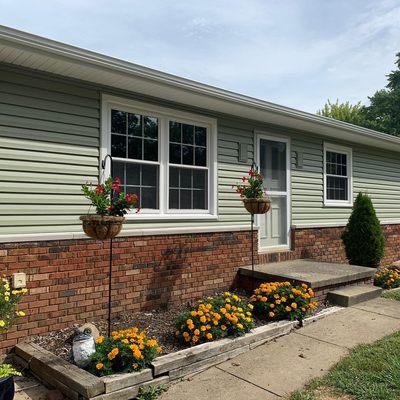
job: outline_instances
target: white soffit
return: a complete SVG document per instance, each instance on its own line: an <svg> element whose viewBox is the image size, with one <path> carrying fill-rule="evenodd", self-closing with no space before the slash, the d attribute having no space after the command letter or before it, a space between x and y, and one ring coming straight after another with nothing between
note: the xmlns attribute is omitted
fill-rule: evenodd
<svg viewBox="0 0 400 400"><path fill-rule="evenodd" d="M400 138L342 122L289 108L193 81L79 48L6 27L0 25L0 62L1 62L99 84L197 107L214 112L226 114L305 131L331 138L361 143L375 147L396 151L400 151Z"/></svg>

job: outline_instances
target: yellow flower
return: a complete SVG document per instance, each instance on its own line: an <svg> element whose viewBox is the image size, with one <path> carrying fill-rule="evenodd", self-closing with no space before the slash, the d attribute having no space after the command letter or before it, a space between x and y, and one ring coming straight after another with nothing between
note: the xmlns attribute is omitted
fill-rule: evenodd
<svg viewBox="0 0 400 400"><path fill-rule="evenodd" d="M243 329L243 325L240 323L238 323L237 326L239 329Z"/></svg>
<svg viewBox="0 0 400 400"><path fill-rule="evenodd" d="M291 311L291 307L287 306L286 306L285 310L288 312L290 312Z"/></svg>
<svg viewBox="0 0 400 400"><path fill-rule="evenodd" d="M202 325L200 328L200 329L202 332L206 331L206 326Z"/></svg>
<svg viewBox="0 0 400 400"><path fill-rule="evenodd" d="M206 336L206 337L208 340L212 340L213 337L211 333L207 333Z"/></svg>
<svg viewBox="0 0 400 400"><path fill-rule="evenodd" d="M286 302L287 301L286 297L281 297L281 301L284 302Z"/></svg>
<svg viewBox="0 0 400 400"><path fill-rule="evenodd" d="M249 304L248 307L250 310L253 310L254 306L251 304Z"/></svg>
<svg viewBox="0 0 400 400"><path fill-rule="evenodd" d="M221 325L221 328L222 330L226 330L227 328L225 325Z"/></svg>
<svg viewBox="0 0 400 400"><path fill-rule="evenodd" d="M269 312L269 317L272 318L275 316L274 312L270 311L272 312Z"/></svg>
<svg viewBox="0 0 400 400"><path fill-rule="evenodd" d="M5 326L5 322L2 320L0 320L0 327L4 327Z"/></svg>
<svg viewBox="0 0 400 400"><path fill-rule="evenodd" d="M272 310L275 306L275 304L271 303L269 304L271 305L269 305Z"/></svg>
<svg viewBox="0 0 400 400"><path fill-rule="evenodd" d="M96 365L96 369L98 370L102 369L104 365L102 364L104 363L99 362L101 363L97 363Z"/></svg>
<svg viewBox="0 0 400 400"><path fill-rule="evenodd" d="M18 316L23 317L26 315L25 312L21 311L18 311L17 315L18 313Z"/></svg>
<svg viewBox="0 0 400 400"><path fill-rule="evenodd" d="M96 340L97 345L98 344L100 344L104 341L104 337L103 336L99 336Z"/></svg>
<svg viewBox="0 0 400 400"><path fill-rule="evenodd" d="M207 319L206 318L205 316L201 316L200 319L201 322L204 323L205 323Z"/></svg>
<svg viewBox="0 0 400 400"><path fill-rule="evenodd" d="M280 303L281 305L281 300L276 300L275 303L279 305Z"/></svg>
<svg viewBox="0 0 400 400"><path fill-rule="evenodd" d="M197 312L195 311L191 311L191 316L196 316L197 314Z"/></svg>
<svg viewBox="0 0 400 400"><path fill-rule="evenodd" d="M292 304L291 302L291 306L293 309L297 309L297 305L294 301Z"/></svg>

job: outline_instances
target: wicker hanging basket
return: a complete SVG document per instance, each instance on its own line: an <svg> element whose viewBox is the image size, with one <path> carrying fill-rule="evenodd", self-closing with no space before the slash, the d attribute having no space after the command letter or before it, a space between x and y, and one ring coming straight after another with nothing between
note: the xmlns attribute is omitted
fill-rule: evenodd
<svg viewBox="0 0 400 400"><path fill-rule="evenodd" d="M271 205L271 200L268 198L247 198L242 200L246 209L250 214L263 214L267 213L270 209Z"/></svg>
<svg viewBox="0 0 400 400"><path fill-rule="evenodd" d="M82 228L86 235L94 239L101 240L111 239L118 235L121 232L125 218L118 216L103 216L95 214L89 214L87 215L80 216L80 220L82 221Z"/></svg>

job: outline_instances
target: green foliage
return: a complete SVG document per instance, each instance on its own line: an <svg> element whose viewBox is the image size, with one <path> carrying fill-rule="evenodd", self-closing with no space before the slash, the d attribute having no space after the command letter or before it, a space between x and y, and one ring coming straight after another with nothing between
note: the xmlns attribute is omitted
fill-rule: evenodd
<svg viewBox="0 0 400 400"><path fill-rule="evenodd" d="M96 351L91 357L91 362L89 369L94 375L102 376L120 372L132 372L139 371L144 368L148 367L151 362L162 350L155 339L149 339L144 331L140 332L136 326L128 329L112 332L111 337L107 338L100 335L96 340Z"/></svg>
<svg viewBox="0 0 400 400"><path fill-rule="evenodd" d="M245 302L238 296L229 292L224 292L223 294L201 300L195 309L183 312L178 317L176 323L176 337L181 341L187 344L194 345L209 341L215 340L229 336L240 336L250 331L253 326L252 310L253 306Z"/></svg>
<svg viewBox="0 0 400 400"><path fill-rule="evenodd" d="M377 286L383 287L385 289L391 289L400 287L400 271L396 269L392 269L386 268L385 269L379 270L375 275L374 280L374 284Z"/></svg>
<svg viewBox="0 0 400 400"><path fill-rule="evenodd" d="M20 289L16 290L11 288L7 278L5 277L0 277L0 333L1 333L9 329L12 325L17 317L21 317L25 315L25 313L21 311L17 311L17 306L23 294L27 293L27 289Z"/></svg>
<svg viewBox="0 0 400 400"><path fill-rule="evenodd" d="M356 105L352 105L348 102L344 103L339 103L338 98L335 103L331 103L329 99L322 109L317 111L317 114L323 116L339 120L353 124L358 125L365 125L364 106L362 106L360 101Z"/></svg>
<svg viewBox="0 0 400 400"><path fill-rule="evenodd" d="M3 378L5 378L11 376L21 376L21 373L14 369L11 365L7 364L0 364L0 379Z"/></svg>
<svg viewBox="0 0 400 400"><path fill-rule="evenodd" d="M139 395L135 398L138 400L156 400L162 393L166 391L166 387L163 385L156 385L158 386L141 387L139 391Z"/></svg>
<svg viewBox="0 0 400 400"><path fill-rule="evenodd" d="M342 237L344 243L347 258L350 264L371 267L375 267L379 265L384 253L385 241L380 223L376 215L371 199L365 194L359 193L354 203L353 210Z"/></svg>
<svg viewBox="0 0 400 400"><path fill-rule="evenodd" d="M242 184L236 186L236 191L240 196L242 198L261 198L265 197L265 191L263 185L263 177L255 168L251 167L251 168L248 172L248 176L244 176L242 179Z"/></svg>
<svg viewBox="0 0 400 400"><path fill-rule="evenodd" d="M86 198L90 200L93 206L96 207L96 213L100 215L117 216L122 216L126 214L128 210L133 209L138 201L137 195L126 194L121 191L121 182L119 178L112 179L111 177L106 180L104 184L100 184L93 188L87 184L82 185L82 190ZM140 210L138 208L136 212Z"/></svg>

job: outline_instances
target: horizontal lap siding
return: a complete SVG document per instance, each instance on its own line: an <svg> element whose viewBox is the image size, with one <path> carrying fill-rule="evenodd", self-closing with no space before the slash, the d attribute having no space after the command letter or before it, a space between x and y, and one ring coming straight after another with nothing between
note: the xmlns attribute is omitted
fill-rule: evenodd
<svg viewBox="0 0 400 400"><path fill-rule="evenodd" d="M0 71L0 234L19 234L78 231L79 227L78 215L87 212L87 201L82 197L80 188L82 183L88 181L97 182L99 159L99 126L100 104L98 91L73 84L12 71L5 69Z"/></svg>

